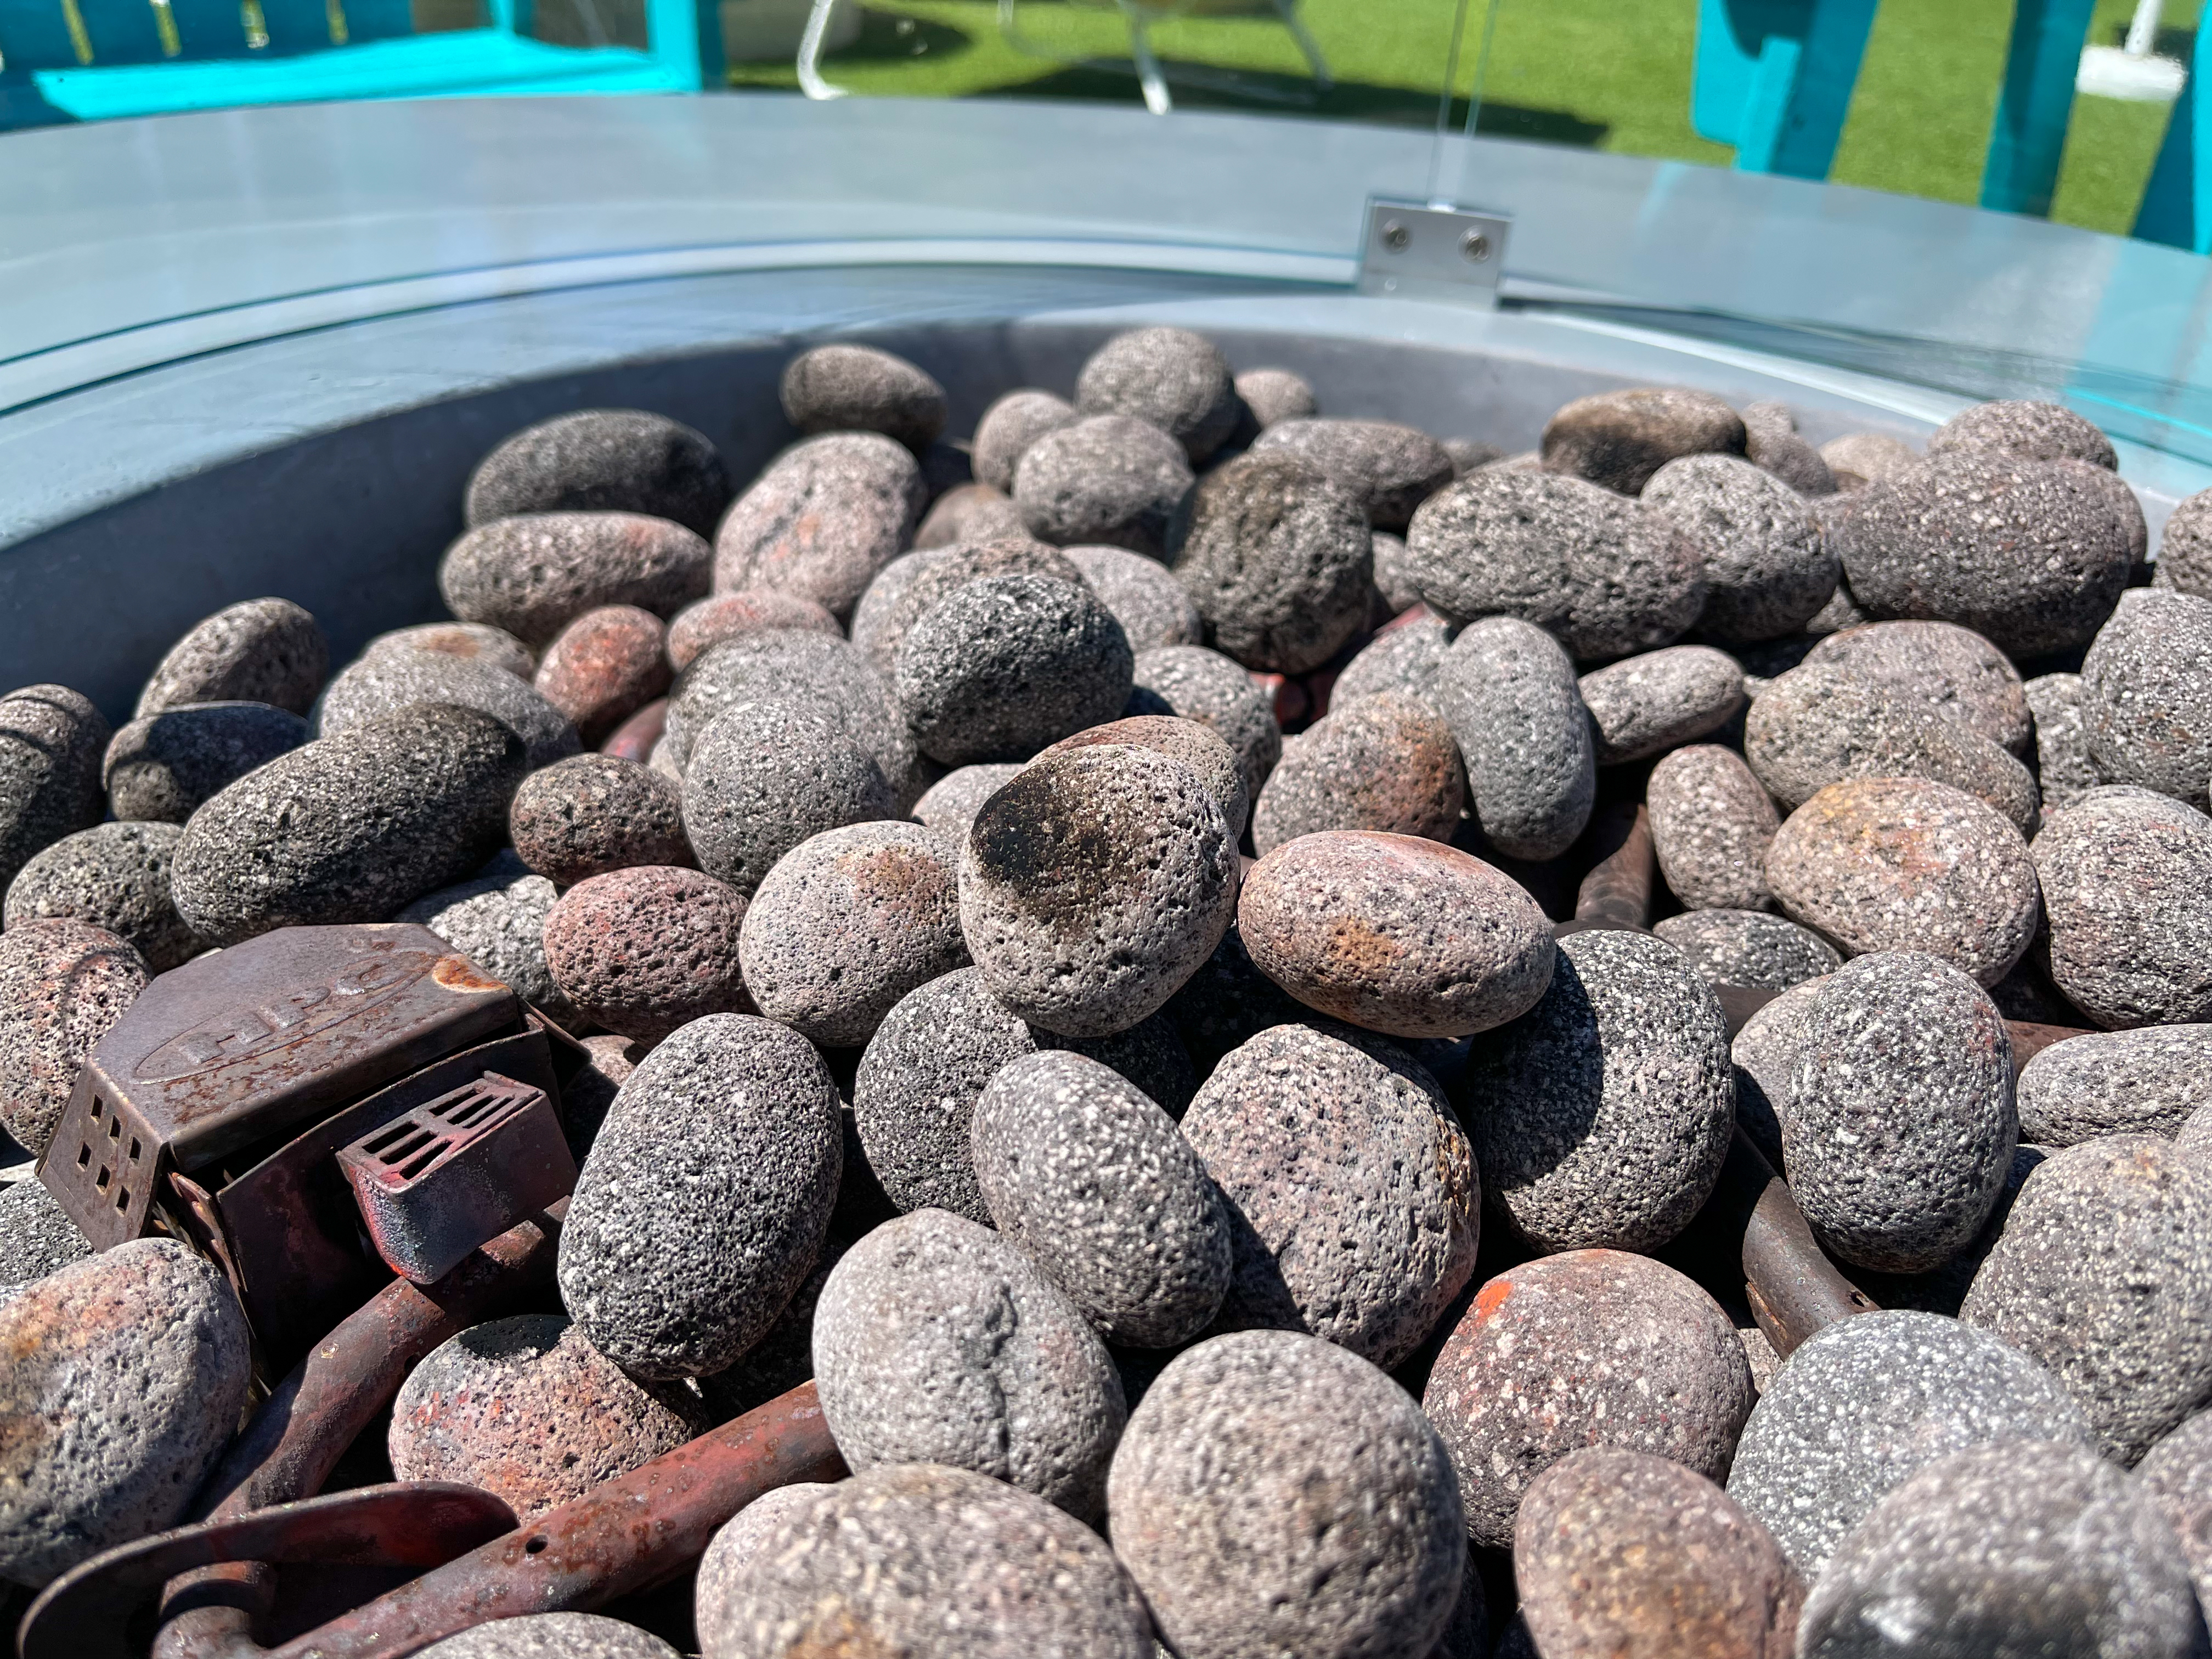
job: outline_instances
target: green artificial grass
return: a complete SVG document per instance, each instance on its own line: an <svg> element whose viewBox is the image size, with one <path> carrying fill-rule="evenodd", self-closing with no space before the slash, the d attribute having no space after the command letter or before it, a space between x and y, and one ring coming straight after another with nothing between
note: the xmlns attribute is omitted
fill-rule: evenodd
<svg viewBox="0 0 2212 1659"><path fill-rule="evenodd" d="M1497 135L1726 167L1733 151L1697 137L1687 118L1697 0L1497 0L1477 130ZM1261 0L1244 15L1176 18L1152 32L1179 108L1239 108L1425 127L1435 122L1453 16L1453 0L1304 0L1301 10L1337 78L1329 92L1315 90L1295 46ZM1881 0L1832 176L1837 182L1964 203L1976 200L2011 24L2012 0ZM858 95L998 96L1137 102L1134 75L1106 64L1127 61L1127 37L1118 13L1096 3L1021 0L1020 26L1043 55L1027 54L1001 34L994 0L868 0L860 42L826 60L827 77ZM2125 234L2167 123L2167 107L2078 98L2051 216L2064 222ZM1485 0L1472 0L1451 117L1462 123L1482 34ZM2160 50L2186 56L2198 0L2169 0ZM2132 10L2132 0L2100 0L2092 40L2117 44ZM791 64L733 65L734 85L795 88Z"/></svg>

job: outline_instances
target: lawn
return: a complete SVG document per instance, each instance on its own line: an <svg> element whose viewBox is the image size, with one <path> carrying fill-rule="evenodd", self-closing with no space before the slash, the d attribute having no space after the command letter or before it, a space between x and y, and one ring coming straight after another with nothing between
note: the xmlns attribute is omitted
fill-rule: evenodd
<svg viewBox="0 0 2212 1659"><path fill-rule="evenodd" d="M1480 53L1485 0L1474 0L1455 82L1452 119L1464 121L1467 94L1483 61L1479 131L1724 166L1733 151L1697 137L1687 119L1697 0L1496 0L1488 53ZM1250 108L1421 126L1435 122L1449 52L1454 0L1304 0L1301 10L1337 78L1332 91L1316 94L1295 46L1261 1L1251 15L1179 18L1153 31L1179 107ZM2007 46L2011 0L1882 0L1832 176L1841 182L1960 202L1975 200ZM1045 97L1136 102L1137 85L1129 73L1054 61L1056 57L1126 59L1126 38L1117 15L1097 6L1024 0L1018 13L1031 42L1055 57L1026 54L1000 33L995 0L867 0L860 40L827 60L828 78L859 94ZM2077 98L2052 216L2066 222L2123 234L2129 228L2168 117L2166 107ZM2199 0L2167 0L2160 49L2185 57ZM731 78L738 85L794 87L790 64L735 65ZM2118 43L2133 0L2100 0L2092 40Z"/></svg>

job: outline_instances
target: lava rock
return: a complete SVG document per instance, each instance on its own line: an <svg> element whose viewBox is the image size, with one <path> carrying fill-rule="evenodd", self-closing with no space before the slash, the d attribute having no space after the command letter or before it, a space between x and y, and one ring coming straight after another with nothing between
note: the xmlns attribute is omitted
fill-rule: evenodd
<svg viewBox="0 0 2212 1659"><path fill-rule="evenodd" d="M234 604L196 624L163 657L141 693L133 717L140 719L179 705L246 700L270 704L295 714L307 713L330 666L327 644L313 617L302 607L283 599L263 599Z"/></svg>
<svg viewBox="0 0 2212 1659"><path fill-rule="evenodd" d="M590 409L555 417L514 433L489 453L473 471L466 489L464 514L471 527L515 514L544 515L573 511L618 511L670 520L703 536L710 534L732 493L727 471L712 444L702 433L665 416L639 410Z"/></svg>
<svg viewBox="0 0 2212 1659"><path fill-rule="evenodd" d="M1255 849L1262 855L1302 836L1323 830L1366 830L1446 842L1457 829L1465 799L1464 770L1449 728L1431 706L1397 691L1386 691L1338 706L1304 733L1291 741L1261 797L1253 823Z"/></svg>
<svg viewBox="0 0 2212 1659"><path fill-rule="evenodd" d="M1540 628L1511 617L1486 618L1464 629L1453 642L1436 674L1436 699L1458 745L1466 769L1470 815L1489 842L1508 856L1538 861L1559 855L1578 838L1588 823L1595 799L1595 744L1572 664L1559 643Z"/></svg>
<svg viewBox="0 0 2212 1659"><path fill-rule="evenodd" d="M854 823L890 818L894 811L894 795L878 763L841 728L812 709L769 701L738 704L709 723L692 751L682 792L684 830L703 870L744 894L751 896L779 860L812 836Z"/></svg>
<svg viewBox="0 0 2212 1659"><path fill-rule="evenodd" d="M924 784L915 777L916 751L887 685L857 649L843 640L811 632L776 629L734 639L711 648L682 674L671 695L666 733L672 756L679 770L688 764L692 747L709 723L729 708L750 701L772 701L811 709L842 726L874 757L902 805L918 795Z"/></svg>
<svg viewBox="0 0 2212 1659"><path fill-rule="evenodd" d="M112 811L118 819L184 823L200 805L240 776L310 740L310 727L301 716L264 703L239 702L183 706L133 720L118 731L106 750L101 776Z"/></svg>
<svg viewBox="0 0 2212 1659"><path fill-rule="evenodd" d="M653 1045L687 1024L711 1015L755 1012L740 970L740 926L749 909L745 896L696 869L635 866L588 878L564 892L545 917L542 937L546 964L562 997L586 1018L618 1034Z"/></svg>
<svg viewBox="0 0 2212 1659"><path fill-rule="evenodd" d="M1840 558L1796 489L1755 462L1722 453L1699 453L1669 461L1651 477L1641 496L1645 507L1666 520L1698 550L1704 567L1706 599L1697 623L1704 637L1720 644L1747 643L1796 635L1832 598L1840 574ZM1805 458L1826 477L1826 466L1808 450Z"/></svg>
<svg viewBox="0 0 2212 1659"><path fill-rule="evenodd" d="M2161 532L2160 553L2154 572L2154 584L2198 597L2212 597L2212 491L2202 491L2185 499L2174 507Z"/></svg>
<svg viewBox="0 0 2212 1659"><path fill-rule="evenodd" d="M1188 592L1159 562L1119 547L1069 547L1064 554L1122 628L1133 652L1141 653L1169 646L1202 644L1205 632L1204 620Z"/></svg>
<svg viewBox="0 0 2212 1659"><path fill-rule="evenodd" d="M498 721L522 740L532 770L576 755L580 745L578 732L567 716L528 685L511 675L481 662L422 653L408 653L361 659L340 672L324 694L314 716L319 738L340 735L419 704L441 704L477 710Z"/></svg>
<svg viewBox="0 0 2212 1659"><path fill-rule="evenodd" d="M64 837L29 860L5 890L5 926L11 930L39 920L70 919L88 924L129 942L155 974L179 965L205 946L177 913L170 892L170 868L184 829L175 824L117 822L100 824Z"/></svg>
<svg viewBox="0 0 2212 1659"><path fill-rule="evenodd" d="M1776 1171L1787 1174L1780 1121L1790 1105L1796 1063L1805 1024L1821 980L1800 981L1753 1012L1737 1034L1730 1048L1736 1095L1736 1123Z"/></svg>
<svg viewBox="0 0 2212 1659"><path fill-rule="evenodd" d="M1819 496L1834 494L1839 487L1830 468L1817 451L1798 434L1795 413L1778 401L1760 401L1747 404L1741 412L1747 431L1746 457L1802 496Z"/></svg>
<svg viewBox="0 0 2212 1659"><path fill-rule="evenodd" d="M562 1085L561 1108L568 1145L580 1168L623 1083L627 1080L645 1053L643 1046L618 1034L605 1033L580 1039L588 1058Z"/></svg>
<svg viewBox="0 0 2212 1659"><path fill-rule="evenodd" d="M1743 421L1723 400L1707 392L1686 387L1664 386L1632 388L1590 395L1568 403L1553 414L1542 434L1540 453L1547 470L1586 479L1625 495L1637 495L1665 464L1682 457L1706 453L1743 454L1747 440Z"/></svg>
<svg viewBox="0 0 2212 1659"><path fill-rule="evenodd" d="M392 920L426 926L486 973L507 984L518 996L562 1023L574 1014L548 967L543 936L547 920L557 900L553 882L530 871L511 849L501 853L475 878L424 896L398 913Z"/></svg>
<svg viewBox="0 0 2212 1659"><path fill-rule="evenodd" d="M1492 1549L1510 1547L1522 1495L1546 1469L1580 1447L1610 1446L1661 1456L1716 1481L1723 1480L1753 1398L1748 1362L1727 1316L1695 1282L1648 1256L1588 1249L1524 1263L1486 1283L1456 1326L1431 1373L1421 1406L1449 1450L1460 1485L1470 1538Z"/></svg>
<svg viewBox="0 0 2212 1659"><path fill-rule="evenodd" d="M1167 544L1176 576L1194 600L1218 649L1254 670L1296 675L1324 664L1366 621L1372 564L1370 533L1355 498L1317 471L1291 459L1257 453L1233 459L1208 473L1182 501L1168 532Z"/></svg>
<svg viewBox="0 0 2212 1659"><path fill-rule="evenodd" d="M2093 1034L2055 1043L2034 1054L2020 1073L2016 1096L2022 1139L2055 1149L2113 1134L2154 1133L2172 1139L2197 1109L2212 1101L2212 1025L2191 1024Z"/></svg>
<svg viewBox="0 0 2212 1659"><path fill-rule="evenodd" d="M1332 712L1344 710L1358 700L1388 692L1399 692L1440 709L1441 704L1437 684L1442 664L1457 631L1425 611L1413 620L1380 633L1358 652L1336 679L1329 701Z"/></svg>
<svg viewBox="0 0 2212 1659"><path fill-rule="evenodd" d="M1772 801L1741 755L1718 745L1696 745L1670 752L1652 769L1645 793L1650 827L1659 869L1669 890L1690 909L1765 910L1774 903L1765 874L1765 854L1781 823Z"/></svg>
<svg viewBox="0 0 2212 1659"><path fill-rule="evenodd" d="M1406 544L1401 536L1376 530L1370 534L1374 588L1370 606L1379 599L1379 615L1370 615L1370 621L1385 620L1421 605L1418 585L1407 564ZM1421 615L1428 616L1425 607L1421 607Z"/></svg>
<svg viewBox="0 0 2212 1659"><path fill-rule="evenodd" d="M1288 418L1268 426L1252 445L1253 454L1295 460L1323 475L1352 497L1369 522L1383 532L1403 532L1422 502L1455 478L1451 455L1436 440L1413 428L1379 420Z"/></svg>
<svg viewBox="0 0 2212 1659"><path fill-rule="evenodd" d="M410 901L479 869L503 842L509 800L528 769L525 741L489 714L447 704L401 708L290 751L231 784L200 807L188 822L171 866L171 890L179 915L199 936L229 945L281 927L383 921Z"/></svg>
<svg viewBox="0 0 2212 1659"><path fill-rule="evenodd" d="M106 723L87 698L62 686L37 684L0 696L0 887L4 887L33 856L67 835L98 823L102 819L101 757L111 738Z"/></svg>
<svg viewBox="0 0 2212 1659"><path fill-rule="evenodd" d="M943 432L949 411L945 389L931 376L905 359L872 347L834 343L805 350L786 366L779 388L786 417L803 434L865 431L884 434L920 454Z"/></svg>
<svg viewBox="0 0 2212 1659"><path fill-rule="evenodd" d="M1241 835L1250 811L1236 754L1212 728L1200 721L1173 716L1135 715L1089 727L1048 746L1038 754L1040 759L1079 748L1119 744L1149 749L1179 761L1197 775L1218 803L1234 837Z"/></svg>
<svg viewBox="0 0 2212 1659"><path fill-rule="evenodd" d="M664 653L665 630L659 618L635 606L609 606L586 612L569 623L548 646L533 682L538 695L573 723L586 746L596 745L633 714L666 692L673 675Z"/></svg>
<svg viewBox="0 0 2212 1659"><path fill-rule="evenodd" d="M918 550L932 550L963 543L1028 535L1020 514L1007 492L983 483L971 483L954 486L934 500L914 533L913 546Z"/></svg>
<svg viewBox="0 0 2212 1659"><path fill-rule="evenodd" d="M2081 716L2091 759L2103 781L2145 787L2203 809L2207 805L2207 779L2212 775L2212 696L2205 678L2212 669L2212 600L2179 592L2140 590L2130 592L2093 642L2081 666Z"/></svg>
<svg viewBox="0 0 2212 1659"><path fill-rule="evenodd" d="M754 1499L715 1533L698 1565L694 1593L696 1630L702 1652L709 1655L727 1655L737 1650L744 1634L730 1623L730 1615L741 1607L747 1577L761 1558L763 1547L785 1519L794 1516L833 1490L833 1483L802 1481L769 1489Z"/></svg>
<svg viewBox="0 0 2212 1659"><path fill-rule="evenodd" d="M1760 912L1728 908L1689 911L1656 922L1651 930L1656 936L1685 954L1709 983L1781 990L1837 970L1843 962L1839 954L1820 937L1782 918Z"/></svg>
<svg viewBox="0 0 2212 1659"><path fill-rule="evenodd" d="M2029 753L2034 723L2021 677L2003 653L1980 635L1944 622L1881 622L1842 629L1820 640L1802 660L1844 670L1900 702L1923 702L1933 712L2018 757Z"/></svg>
<svg viewBox="0 0 2212 1659"><path fill-rule="evenodd" d="M1904 441L1887 434L1853 433L1834 439L1821 446L1819 453L1844 492L1855 492L1869 483L1896 476L1919 463L1920 455Z"/></svg>
<svg viewBox="0 0 2212 1659"><path fill-rule="evenodd" d="M1036 439L1019 459L1012 495L1027 532L1055 544L1109 544L1158 556L1164 552L1170 519L1194 480L1182 445L1157 427L1132 415L1092 415Z"/></svg>
<svg viewBox="0 0 2212 1659"><path fill-rule="evenodd" d="M1992 451L2013 459L2045 462L2069 459L2086 462L2107 470L2118 470L2118 455L2106 434L2082 417L2057 404L2029 400L1998 400L1970 406L1944 422L1929 440L1925 449L1929 457L1965 451Z"/></svg>
<svg viewBox="0 0 2212 1659"><path fill-rule="evenodd" d="M915 624L974 580L1018 574L1049 577L1079 590L1087 587L1081 573L1059 550L1022 533L999 539L919 552L896 559L870 586L854 614L850 637L889 683L894 677L900 649Z"/></svg>
<svg viewBox="0 0 2212 1659"><path fill-rule="evenodd" d="M0 1124L27 1151L42 1153L58 1125L83 1064L98 1042L130 1006L151 977L143 958L126 940L83 921L58 920L29 921L0 933Z"/></svg>
<svg viewBox="0 0 2212 1659"><path fill-rule="evenodd" d="M635 605L666 618L706 594L713 566L713 551L697 531L670 520L632 512L547 512L482 523L455 541L442 557L438 576L441 594L457 617L501 628L536 650L548 645L569 623L589 611L612 605Z"/></svg>
<svg viewBox="0 0 2212 1659"><path fill-rule="evenodd" d="M714 646L744 635L775 629L789 629L841 636L843 631L836 618L815 601L768 588L746 588L710 595L683 609L669 623L665 647L670 665L679 672Z"/></svg>
<svg viewBox="0 0 2212 1659"><path fill-rule="evenodd" d="M1025 387L1002 394L986 409L975 425L973 445L974 469L978 482L1002 493L1012 490L1019 459L1034 442L1048 434L1070 425L1081 417L1073 405L1048 391Z"/></svg>
<svg viewBox="0 0 2212 1659"><path fill-rule="evenodd" d="M641 866L686 866L695 862L683 819L683 793L678 785L638 762L597 754L580 755L530 774L516 789L509 809L508 825L514 851L526 867L564 888L611 871Z"/></svg>
<svg viewBox="0 0 2212 1659"><path fill-rule="evenodd" d="M2212 1413L2200 1411L2158 1442L2136 1468L2134 1486L2160 1510L2179 1541L2202 1605L2212 1583L2212 1528L2208 1528L2208 1506L2212 1506Z"/></svg>
<svg viewBox="0 0 2212 1659"><path fill-rule="evenodd" d="M93 1246L41 1182L32 1177L0 1190L0 1290L31 1283L94 1255Z"/></svg>
<svg viewBox="0 0 2212 1659"><path fill-rule="evenodd" d="M1105 342L1085 363L1076 382L1075 406L1084 416L1136 417L1173 437L1194 464L1206 459L1232 434L1242 411L1228 362L1213 343L1188 330L1157 325L1123 332Z"/></svg>
<svg viewBox="0 0 2212 1659"><path fill-rule="evenodd" d="M1676 647L1627 658L1580 678L1577 687L1595 728L1596 763L1611 766L1652 757L1711 733L1728 724L1745 706L1744 676L1740 664L1727 653L1705 647Z"/></svg>
<svg viewBox="0 0 2212 1659"><path fill-rule="evenodd" d="M2089 1018L2109 1029L2212 1020L2212 819L2179 801L2133 787L2094 789L2046 823L2031 848L2048 921L2048 964L2056 987Z"/></svg>
<svg viewBox="0 0 2212 1659"><path fill-rule="evenodd" d="M1269 1330L1218 1337L1177 1356L1154 1382L1133 1416L1112 1468L1109 1505L1114 1544L1176 1652L1194 1655L1297 1654L1303 1659L1427 1654L1450 1622L1466 1568L1461 1500L1443 1444L1407 1395L1372 1364L1310 1337Z"/></svg>
<svg viewBox="0 0 2212 1659"><path fill-rule="evenodd" d="M1314 416L1319 413L1317 398L1309 382L1291 370L1265 368L1246 371L1235 376L1234 386L1253 422L1262 430L1283 422Z"/></svg>
<svg viewBox="0 0 2212 1659"><path fill-rule="evenodd" d="M362 648L362 657L388 654L427 653L483 662L529 683L536 677L536 658L524 642L502 629L477 623L451 622L420 625L393 630L372 637Z"/></svg>
<svg viewBox="0 0 2212 1659"><path fill-rule="evenodd" d="M920 471L909 452L889 438L872 432L835 432L803 441L775 459L731 508L714 537L714 576L716 591L767 588L813 601L840 618L847 617L872 580L909 544L927 497Z"/></svg>
<svg viewBox="0 0 2212 1659"><path fill-rule="evenodd" d="M2045 812L2072 805L2105 781L2089 750L2083 715L2081 677L2069 673L2051 673L2027 681L2022 690L2032 711L2039 785Z"/></svg>
<svg viewBox="0 0 2212 1659"><path fill-rule="evenodd" d="M1199 721L1212 727L1237 754L1248 798L1256 800L1282 753L1282 734L1269 698L1242 668L1218 653L1193 645L1147 649L1137 657L1133 669L1134 688L1127 714L1170 714Z"/></svg>
<svg viewBox="0 0 2212 1659"><path fill-rule="evenodd" d="M597 1614L562 1612L520 1615L478 1625L419 1650L425 1659L676 1659L676 1650L658 1637L623 1621Z"/></svg>
<svg viewBox="0 0 2212 1659"><path fill-rule="evenodd" d="M989 798L1024 769L1024 763L974 764L953 769L924 792L913 806L912 816L926 826L963 843L975 817Z"/></svg>

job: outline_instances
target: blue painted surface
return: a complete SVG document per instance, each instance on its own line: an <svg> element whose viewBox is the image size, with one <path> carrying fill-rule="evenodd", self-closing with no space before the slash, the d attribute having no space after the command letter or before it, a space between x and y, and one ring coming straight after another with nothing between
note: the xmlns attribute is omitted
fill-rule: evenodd
<svg viewBox="0 0 2212 1659"><path fill-rule="evenodd" d="M2192 70L2173 112L2132 231L2135 236L2201 253L2212 252L2212 103L2198 96L2197 68L2212 68L2212 5L2201 15L2192 54Z"/></svg>
<svg viewBox="0 0 2212 1659"><path fill-rule="evenodd" d="M2047 216L2057 182L2075 94L2075 81L2094 8L2094 0L2017 0L2003 82L1984 173L1979 204L1987 209Z"/></svg>
<svg viewBox="0 0 2212 1659"><path fill-rule="evenodd" d="M1692 125L1701 137L1737 147L1736 169L1806 179L1824 179L1833 162L1878 0L1700 0L1692 102Z"/></svg>

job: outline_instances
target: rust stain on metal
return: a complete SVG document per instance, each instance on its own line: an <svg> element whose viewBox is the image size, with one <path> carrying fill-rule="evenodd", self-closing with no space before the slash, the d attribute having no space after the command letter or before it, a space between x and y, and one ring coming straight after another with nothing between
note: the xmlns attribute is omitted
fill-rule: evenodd
<svg viewBox="0 0 2212 1659"><path fill-rule="evenodd" d="M508 989L503 982L484 973L465 957L455 954L440 957L430 972L437 983L449 989L459 991L498 992Z"/></svg>

